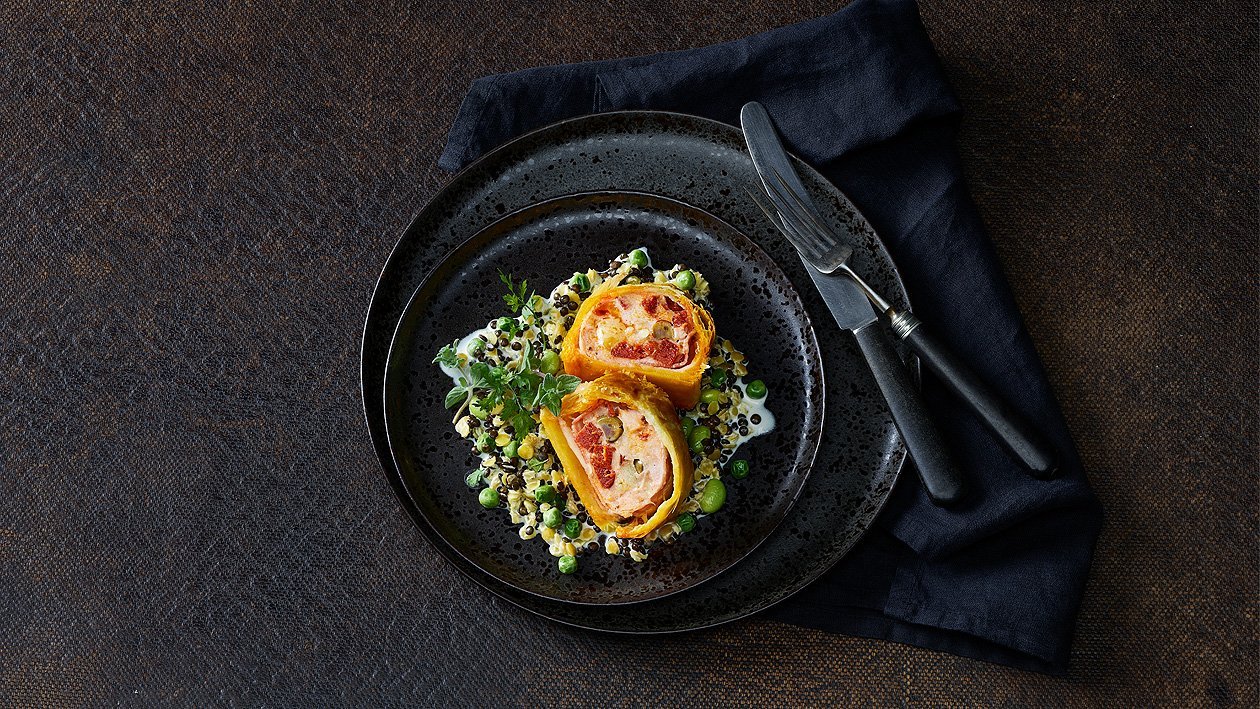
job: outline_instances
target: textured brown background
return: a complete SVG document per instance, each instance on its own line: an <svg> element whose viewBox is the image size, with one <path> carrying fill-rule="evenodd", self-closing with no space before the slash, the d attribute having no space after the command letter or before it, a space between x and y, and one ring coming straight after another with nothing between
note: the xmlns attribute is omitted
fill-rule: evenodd
<svg viewBox="0 0 1260 709"><path fill-rule="evenodd" d="M364 428L357 389L357 340L375 276L408 217L448 178L433 166L467 83L479 75L536 65L660 51L718 42L836 10L832 2L747 2L725 8L690 0L662 7L593 2L298 5L23 3L0 5L0 680L0 704L158 703L308 705L368 701L518 703L535 694L552 704L753 702L781 705L883 703L1257 705L1257 8L1253 2L924 2L923 17L967 112L960 141L969 179L1108 515L1079 623L1070 677L1053 679L926 651L754 621L665 641L609 639L558 627L512 608L451 571L411 526L378 470Z"/></svg>

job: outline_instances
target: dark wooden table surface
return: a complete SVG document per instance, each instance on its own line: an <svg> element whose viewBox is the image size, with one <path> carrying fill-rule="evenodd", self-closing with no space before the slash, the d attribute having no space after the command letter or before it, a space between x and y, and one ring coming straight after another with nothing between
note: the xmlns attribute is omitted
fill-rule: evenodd
<svg viewBox="0 0 1260 709"><path fill-rule="evenodd" d="M664 51L722 41L836 10L829 2L667 3L299 3L14 3L0 10L0 704L320 705L382 702L554 706L747 704L1257 705L1257 8L1254 2L923 2L924 19L966 110L960 143L968 178L1108 515L1077 630L1070 676L1056 679L894 644L840 637L757 620L662 641L612 639L561 628L517 611L450 570L412 527L380 474L364 429L357 386L357 341L374 278L408 217L449 177L433 166L465 88L476 76L537 65Z"/></svg>

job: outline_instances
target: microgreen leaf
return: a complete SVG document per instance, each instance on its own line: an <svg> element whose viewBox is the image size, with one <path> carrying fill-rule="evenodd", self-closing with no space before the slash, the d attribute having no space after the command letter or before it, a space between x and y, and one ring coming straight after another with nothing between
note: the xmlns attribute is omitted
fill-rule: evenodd
<svg viewBox="0 0 1260 709"><path fill-rule="evenodd" d="M535 401L535 406L547 407L557 417L560 413L561 402L564 396L572 392L581 381L578 377L570 375L562 375L556 376L548 374L544 376L539 384Z"/></svg>
<svg viewBox="0 0 1260 709"><path fill-rule="evenodd" d="M442 347L432 362L439 363L447 367L456 368L459 366L458 354L456 348L458 340L449 345Z"/></svg>
<svg viewBox="0 0 1260 709"><path fill-rule="evenodd" d="M470 391L466 386L456 385L448 392L445 398L445 408L454 408L462 403L467 397Z"/></svg>

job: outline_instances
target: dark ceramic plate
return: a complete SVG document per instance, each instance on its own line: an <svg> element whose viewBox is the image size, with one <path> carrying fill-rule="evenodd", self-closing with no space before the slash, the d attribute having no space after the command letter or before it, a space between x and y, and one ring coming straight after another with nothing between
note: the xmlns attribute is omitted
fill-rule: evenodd
<svg viewBox="0 0 1260 709"><path fill-rule="evenodd" d="M680 202L649 194L604 192L556 198L528 207L491 224L451 253L414 294L401 319L388 358L385 380L385 419L393 459L410 499L444 541L467 561L512 587L554 600L588 604L633 603L662 597L704 583L744 558L778 526L803 486L816 452L823 421L824 386L817 342L803 305L790 282L768 255L743 235L711 215ZM581 555L577 574L558 574L545 541L522 540L503 509L485 510L464 483L465 472L478 464L467 441L455 436L443 399L452 382L431 360L438 349L505 313L499 271L526 279L544 294L579 270L604 268L614 256L645 246L657 265L686 264L707 277L718 336L729 339L748 356L751 377L765 380L772 392L766 401L778 424L770 434L753 439L739 449L757 474L739 482L728 477L728 501L720 513L701 519L694 532L653 548L648 561L639 563L594 549Z"/></svg>
<svg viewBox="0 0 1260 709"><path fill-rule="evenodd" d="M674 632L711 626L747 616L787 598L832 567L861 538L885 503L905 459L905 451L852 336L837 329L794 252L743 192L756 177L738 128L691 116L659 112L615 112L567 120L527 134L491 151L454 177L413 219L384 266L368 311L363 339L361 381L368 428L387 479L419 530L454 567L497 595L528 610L563 623L612 632L645 633ZM825 425L813 469L793 509L774 533L735 567L690 591L636 604L592 606L557 601L520 591L473 566L444 542L410 498L389 451L384 422L384 374L389 345L408 301L430 271L457 245L506 214L558 196L603 190L648 192L675 198L715 215L756 242L793 281L814 325L827 378ZM854 245L853 265L897 307L909 308L895 265L871 229L856 216L841 193L799 160L796 165L817 206L832 219L845 222L861 236Z"/></svg>

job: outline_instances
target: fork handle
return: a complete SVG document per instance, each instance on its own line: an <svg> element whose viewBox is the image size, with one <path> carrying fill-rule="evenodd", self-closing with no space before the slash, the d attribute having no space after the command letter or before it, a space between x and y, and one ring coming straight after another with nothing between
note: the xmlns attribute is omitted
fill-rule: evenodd
<svg viewBox="0 0 1260 709"><path fill-rule="evenodd" d="M876 321L852 331L888 404L895 423L917 468L924 487L932 501L939 506L947 506L958 502L963 496L962 476L952 460L907 370L895 351L890 337Z"/></svg>
<svg viewBox="0 0 1260 709"><path fill-rule="evenodd" d="M1058 471L1057 457L1054 450L1030 423L1015 411L1000 397L961 359L928 332L913 314L906 312L893 314L892 322L893 330L943 382L947 388L967 404L996 436L1006 449L1038 479L1051 479Z"/></svg>

